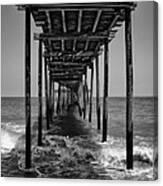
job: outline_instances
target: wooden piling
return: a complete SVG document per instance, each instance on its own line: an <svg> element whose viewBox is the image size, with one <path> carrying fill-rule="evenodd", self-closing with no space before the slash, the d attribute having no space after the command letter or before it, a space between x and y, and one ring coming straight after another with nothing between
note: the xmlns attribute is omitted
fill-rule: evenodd
<svg viewBox="0 0 163 186"><path fill-rule="evenodd" d="M86 101L87 103L86 96L87 98L86 92L87 78L87 68L85 69L84 80L83 93L84 109L83 110L83 119L87 118L86 117L86 110L87 105Z"/></svg>
<svg viewBox="0 0 163 186"><path fill-rule="evenodd" d="M26 143L25 160L25 165L26 169L32 168L31 167L31 86L30 88L31 84L31 20L30 9L27 7L25 11L25 110L26 128Z"/></svg>
<svg viewBox="0 0 163 186"><path fill-rule="evenodd" d="M94 70L93 64L92 62L91 69L91 83L90 96L90 102L89 115L89 122L93 121L92 120L92 103L93 89L93 84Z"/></svg>
<svg viewBox="0 0 163 186"><path fill-rule="evenodd" d="M85 88L84 79L82 83L83 83L83 119L85 119ZM82 76L85 78L85 75Z"/></svg>
<svg viewBox="0 0 163 186"><path fill-rule="evenodd" d="M108 67L109 69L108 53L108 40L106 40L104 44L104 90L103 105L103 127L102 138L102 142L108 141L107 140L107 133L108 117L108 103L107 105L108 99L108 81L109 71Z"/></svg>
<svg viewBox="0 0 163 186"><path fill-rule="evenodd" d="M97 121L97 129L100 130L101 128L101 112L100 108L99 95L99 59L97 55L96 57L96 64L95 62L96 66L96 107Z"/></svg>
<svg viewBox="0 0 163 186"><path fill-rule="evenodd" d="M50 71L49 72L49 115L50 119L49 117L50 121L52 121L52 85L53 87L52 83L53 84Z"/></svg>
<svg viewBox="0 0 163 186"><path fill-rule="evenodd" d="M45 90L46 104L46 120L47 124L46 122L47 126L46 125L47 129L48 131L50 127L49 122L49 106L48 91L48 64L47 57L45 57L45 66L44 70L45 72Z"/></svg>
<svg viewBox="0 0 163 186"><path fill-rule="evenodd" d="M54 112L55 110L54 111L55 99L55 82L53 80L52 89L52 113L54 116Z"/></svg>
<svg viewBox="0 0 163 186"><path fill-rule="evenodd" d="M133 169L133 123L132 114L133 96L133 70L132 51L132 40L131 15L131 10L127 9L126 8L125 15L125 36L126 54L126 155L127 169Z"/></svg>
<svg viewBox="0 0 163 186"><path fill-rule="evenodd" d="M69 90L67 86L67 99L66 102L68 106L69 103Z"/></svg>
<svg viewBox="0 0 163 186"><path fill-rule="evenodd" d="M41 146L42 144L42 42L43 41L39 40L39 54L38 69L38 99L39 97L38 102L39 106L38 104L39 109L38 118L38 146Z"/></svg>
<svg viewBox="0 0 163 186"><path fill-rule="evenodd" d="M57 107L56 111L57 109L57 114L59 114L60 110L60 103L61 89L61 85L59 83L58 90L58 98Z"/></svg>
<svg viewBox="0 0 163 186"><path fill-rule="evenodd" d="M65 104L65 92L64 94L65 90L63 86L62 91L62 112L64 110Z"/></svg>

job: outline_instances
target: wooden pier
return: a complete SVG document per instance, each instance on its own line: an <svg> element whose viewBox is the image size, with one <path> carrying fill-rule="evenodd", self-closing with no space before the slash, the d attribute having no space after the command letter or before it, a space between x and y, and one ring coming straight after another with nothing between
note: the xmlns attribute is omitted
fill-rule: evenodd
<svg viewBox="0 0 163 186"><path fill-rule="evenodd" d="M109 67L109 43L116 37L116 33L121 26L123 22L125 22L124 26L125 32L126 66L126 161L127 169L133 169L133 126L132 115L133 93L133 71L132 48L132 12L135 8L136 4L132 2L107 2L103 3L82 3L60 4L21 5L18 5L18 10L25 11L25 93L26 139L26 153L25 166L27 169L31 167L31 86L31 17L33 17L36 26L41 27L42 32L33 34L34 40L38 41L38 98L39 102L38 119L38 145L42 146L42 132L43 128L42 123L43 116L42 107L43 103L42 102L43 95L42 88L44 75L45 83L46 113L45 113L47 129L50 129L50 124L55 114L60 114L61 110L67 105L74 103L74 99L78 99L78 91L81 84L83 89L82 95L83 97L82 114L83 119L87 119L86 112L88 108L89 108L88 117L90 123L92 120L92 111L93 87L94 73L96 76L96 103L97 129L102 131L101 141L103 142L107 141L107 135L109 110L108 106L109 88L109 73L111 70ZM87 69L91 69L90 95L88 100ZM99 89L103 88L103 114L101 111ZM99 69L100 63L104 63L104 75L100 74ZM104 53L104 61L100 61L99 57L103 51ZM56 82L58 85L58 93L54 95ZM104 85L100 85L100 77L104 78ZM56 108L54 108L55 103L56 98L57 100ZM89 99L89 107L87 103ZM43 64L44 66L44 73L43 70Z"/></svg>

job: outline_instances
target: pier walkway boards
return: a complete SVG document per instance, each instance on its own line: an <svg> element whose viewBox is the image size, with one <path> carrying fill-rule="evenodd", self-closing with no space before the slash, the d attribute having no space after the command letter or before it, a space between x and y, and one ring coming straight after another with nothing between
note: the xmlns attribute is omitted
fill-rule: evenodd
<svg viewBox="0 0 163 186"><path fill-rule="evenodd" d="M79 90L82 86L82 93L79 97L83 99L83 104L81 108L83 120L86 118L88 95L87 78L87 71L89 67L91 71L91 76L89 102L89 116L88 120L92 122L92 106L93 84L94 74L96 75L96 101L97 123L97 129L102 131L102 142L107 141L108 115L108 108L107 101L109 94L109 43L116 37L116 33L120 27L124 25L125 32L126 66L126 151L126 155L127 169L133 169L133 126L132 115L133 81L132 39L132 12L135 8L136 4L132 2L106 2L104 3L89 3L55 4L18 5L18 10L25 11L25 97L26 102L25 106L26 126L26 153L25 166L27 169L31 167L31 86L31 17L33 17L36 26L41 28L41 33L33 33L34 40L38 41L38 94L39 100L38 135L38 146L42 145L43 116L42 107L42 99L43 95L42 91L43 79L43 74L45 80L46 114L46 126L48 131L51 128L50 123L53 119L54 113L60 113L63 107L67 105L74 104L74 93L78 97ZM101 112L99 95L100 83L99 77L104 77L103 94L103 113ZM104 74L100 75L99 66L103 62L104 64ZM104 55L104 61L99 61L99 56L103 53ZM56 83L58 88L58 93L55 95L55 87ZM54 108L55 102L57 98L57 106ZM94 72L94 66L96 66L96 71ZM101 114L102 116L102 124L101 121Z"/></svg>

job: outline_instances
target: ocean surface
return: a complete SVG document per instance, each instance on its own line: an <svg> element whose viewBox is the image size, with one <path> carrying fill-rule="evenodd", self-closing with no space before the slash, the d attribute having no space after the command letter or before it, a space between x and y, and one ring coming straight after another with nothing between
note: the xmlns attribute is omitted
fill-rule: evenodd
<svg viewBox="0 0 163 186"><path fill-rule="evenodd" d="M136 162L134 171L130 173L132 176L145 174L148 179L154 179L154 167L157 163L157 98L149 97L140 97L134 98L133 113L134 135L134 160L138 162ZM125 109L126 107L125 98L109 98L108 103L108 141L104 143L101 143L101 133L98 133L98 137L99 143L102 147L102 156L100 160L101 165L106 168L106 173L108 169L108 174L112 176L113 179L120 179L122 174L120 170L117 174L117 169L123 168L126 154L125 153L125 147L126 143L125 139L126 133L126 116ZM21 135L25 134L25 121L24 98L16 97L3 97L1 100L1 153L4 154L10 152L14 148L17 141ZM38 102L37 98L32 98L32 124L37 120L38 112ZM96 128L96 104L94 98L93 103L93 111L91 127ZM43 103L43 113L45 113L45 107ZM101 100L101 114L102 112L102 98ZM89 111L89 105L86 110ZM87 119L88 117L88 111L87 113ZM102 121L102 115L101 118Z"/></svg>

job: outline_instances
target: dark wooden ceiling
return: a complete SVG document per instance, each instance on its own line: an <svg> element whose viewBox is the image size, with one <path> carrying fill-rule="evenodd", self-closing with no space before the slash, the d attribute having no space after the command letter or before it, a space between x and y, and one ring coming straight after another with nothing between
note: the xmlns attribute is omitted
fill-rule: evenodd
<svg viewBox="0 0 163 186"><path fill-rule="evenodd" d="M72 67L71 63L78 63L77 67L84 68L80 71L82 75L85 68L86 67L81 65L82 63L88 65L92 63L92 59L96 56L100 54L100 46L102 46L105 41L111 42L119 28L122 24L125 18L125 10L128 9L135 10L136 4L132 2L106 2L102 3L88 3L54 4L28 5L23 5L19 6L19 9L24 9L28 6L32 14L36 25L42 28L42 33L34 33L34 39L37 40L41 39L45 45L45 49L44 56L48 57L49 62L54 64L48 68L53 72L54 68L60 70L71 69ZM64 68L65 65L59 66L56 62L60 62L70 64ZM74 79L81 76L80 74L76 75ZM62 75L57 77L63 77Z"/></svg>

